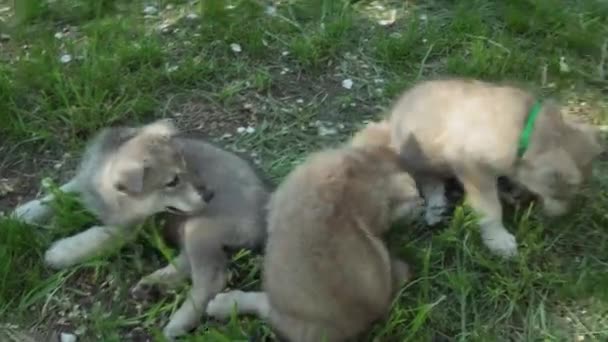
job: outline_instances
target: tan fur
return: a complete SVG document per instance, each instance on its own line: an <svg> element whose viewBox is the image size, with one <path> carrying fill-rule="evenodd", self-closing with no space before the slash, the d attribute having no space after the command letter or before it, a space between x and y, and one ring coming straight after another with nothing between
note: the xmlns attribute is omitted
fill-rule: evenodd
<svg viewBox="0 0 608 342"><path fill-rule="evenodd" d="M346 146L313 154L289 174L272 196L269 205L268 225L269 235L264 261L263 278L264 293L245 293L238 291L217 296L209 305L207 313L224 317L231 312L232 302L236 302L240 312L255 313L267 318L279 335L293 342L318 342L325 336L329 342L342 341L359 335L387 313L396 290L408 277L408 268L405 263L390 256L381 238L395 218L419 207L421 200L412 178L399 167L397 155L391 150L384 147L357 147Z"/></svg>
<svg viewBox="0 0 608 342"><path fill-rule="evenodd" d="M368 123L366 126L359 131L355 133L350 142L354 146L390 146L390 124L386 119L381 121Z"/></svg>
<svg viewBox="0 0 608 342"><path fill-rule="evenodd" d="M503 175L538 195L542 200L546 214L555 215L564 213L571 198L589 176L591 162L601 151L598 135L592 127L574 123L562 117L559 106L551 101L545 101L536 121L529 148L521 160L517 156L517 144L527 116L536 99L532 94L519 88L472 80L453 79L421 82L410 89L395 103L390 116L391 144L397 148L406 165L410 168L425 197L436 197L442 193L442 178L456 176L464 186L469 203L481 216L482 236L485 243L494 252L506 256L516 255L517 247L514 236L506 231L502 222L502 210L498 197L496 185L497 176ZM430 215L427 207L427 219L436 219L437 214ZM446 201L436 200L440 204Z"/></svg>

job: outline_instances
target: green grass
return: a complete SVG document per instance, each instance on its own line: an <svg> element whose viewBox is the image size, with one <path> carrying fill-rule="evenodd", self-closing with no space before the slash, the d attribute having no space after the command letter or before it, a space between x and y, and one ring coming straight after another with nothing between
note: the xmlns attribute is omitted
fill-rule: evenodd
<svg viewBox="0 0 608 342"><path fill-rule="evenodd" d="M0 48L0 209L9 212L20 196L31 198L43 177L50 176L58 182L66 178L86 139L103 126L121 123L141 123L157 117L174 117L183 129L203 131L226 147L251 154L276 183L307 153L342 141L367 119L379 117L402 89L418 80L447 75L518 81L563 101L567 108L596 123L607 124L606 113L603 45L608 36L608 6L602 1L553 0L381 2L335 0L281 1L274 15L268 15L265 1L108 1L61 0L45 2L20 0L8 11L0 11L0 29L10 35ZM520 245L520 257L513 261L502 261L483 248L472 213L466 208L458 208L450 222L438 230L416 225L398 226L391 232L391 249L411 261L417 277L403 289L387 319L373 327L367 340L394 341L571 341L580 339L602 341L608 340L608 182L605 163L597 163L593 189L565 219L549 221L532 208L518 208L506 218ZM120 341L149 335L159 339L159 330L184 298L185 289L148 303L138 303L127 294L138 278L165 263L152 227L147 228L138 243L125 247L121 252L57 273L43 266L41 257L51 241L81 228L92 220L72 199L63 198L56 203L60 213L50 230L36 229L0 217L0 322L28 328L78 332L81 341ZM228 324L203 321L200 328L189 337L194 341L243 341L247 335L269 336L269 329L258 320L242 316ZM233 258L231 288L253 289L259 287L259 258L244 252ZM390 26L379 25L377 15L395 10L397 20ZM146 18L143 12L145 5L154 5L158 12ZM255 127L252 134L237 134L237 127ZM560 57L569 65L569 72L560 72ZM351 90L341 87L345 78L354 81ZM72 57L67 64L59 59L66 53ZM336 133L320 135L321 126ZM234 52L230 44L239 44L241 52Z"/></svg>

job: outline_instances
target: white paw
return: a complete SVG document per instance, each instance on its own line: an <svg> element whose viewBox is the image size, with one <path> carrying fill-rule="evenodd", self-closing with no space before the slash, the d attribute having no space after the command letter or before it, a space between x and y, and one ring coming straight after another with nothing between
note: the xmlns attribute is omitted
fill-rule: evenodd
<svg viewBox="0 0 608 342"><path fill-rule="evenodd" d="M445 208L444 206L427 206L425 212L425 222L429 225L431 226L436 224L442 221Z"/></svg>
<svg viewBox="0 0 608 342"><path fill-rule="evenodd" d="M42 224L49 219L52 213L52 208L45 204L40 200L32 200L16 208L13 213L14 217L19 220L25 223L33 225Z"/></svg>
<svg viewBox="0 0 608 342"><path fill-rule="evenodd" d="M74 265L76 262L73 256L75 251L70 248L69 244L62 240L59 240L52 245L45 253L44 260L46 265L52 268L56 269L60 269L68 267Z"/></svg>
<svg viewBox="0 0 608 342"><path fill-rule="evenodd" d="M206 310L206 314L217 319L225 319L229 318L232 313L233 309L235 305L238 301L237 297L241 296L244 292L237 290L228 292L222 293L217 294L208 304Z"/></svg>
<svg viewBox="0 0 608 342"><path fill-rule="evenodd" d="M189 332L184 329L173 325L172 326L170 322L163 330L163 335L167 341L174 341L179 337L184 335L188 333Z"/></svg>
<svg viewBox="0 0 608 342"><path fill-rule="evenodd" d="M500 256L508 258L516 256L518 252L517 249L517 244L515 236L511 234L503 228L501 229L496 229L483 233L482 234L482 238L486 246L494 253Z"/></svg>

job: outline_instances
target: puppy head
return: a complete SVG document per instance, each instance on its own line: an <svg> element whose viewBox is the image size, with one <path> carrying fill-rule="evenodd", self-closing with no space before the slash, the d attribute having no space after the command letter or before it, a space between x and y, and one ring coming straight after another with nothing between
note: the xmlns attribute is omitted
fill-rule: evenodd
<svg viewBox="0 0 608 342"><path fill-rule="evenodd" d="M592 174L592 162L603 152L604 148L600 134L600 130L596 127L588 124L571 121L566 121L567 130L563 140L564 148L569 154L583 175L583 180L588 180Z"/></svg>
<svg viewBox="0 0 608 342"><path fill-rule="evenodd" d="M161 120L142 127L136 135L121 146L111 162L108 171L113 189L122 197L134 202L141 210L143 215L150 215L165 211L180 213L191 213L203 209L213 197L213 191L197 180L188 169L184 158L179 148L172 138L178 132L169 121Z"/></svg>
<svg viewBox="0 0 608 342"><path fill-rule="evenodd" d="M390 126L388 120L383 120L381 121L368 123L365 127L356 133L351 139L350 144L355 147L360 146L389 146L391 141Z"/></svg>
<svg viewBox="0 0 608 342"><path fill-rule="evenodd" d="M563 133L559 137L550 147L539 153L530 157L527 161L528 166L520 168L519 177L534 182L533 186L538 189L531 189L539 194L543 200L543 209L548 216L558 216L567 212L570 201L592 176L592 162L603 150L598 130L589 125L571 122L565 122Z"/></svg>

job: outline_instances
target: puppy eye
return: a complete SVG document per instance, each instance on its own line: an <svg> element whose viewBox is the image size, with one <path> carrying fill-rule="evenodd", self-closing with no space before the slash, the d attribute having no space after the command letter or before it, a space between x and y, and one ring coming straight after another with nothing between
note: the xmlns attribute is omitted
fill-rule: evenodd
<svg viewBox="0 0 608 342"><path fill-rule="evenodd" d="M179 179L178 175L175 175L172 180L165 184L165 186L170 188L175 187L179 184Z"/></svg>

